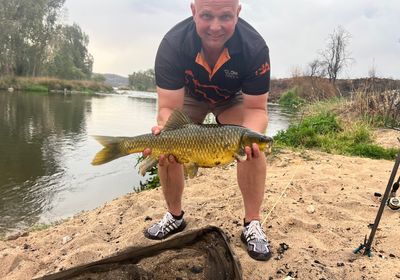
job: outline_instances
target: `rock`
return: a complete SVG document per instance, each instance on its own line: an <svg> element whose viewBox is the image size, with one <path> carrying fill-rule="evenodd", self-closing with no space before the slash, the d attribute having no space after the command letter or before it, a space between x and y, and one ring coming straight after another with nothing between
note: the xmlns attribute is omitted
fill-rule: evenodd
<svg viewBox="0 0 400 280"><path fill-rule="evenodd" d="M199 266L194 266L190 268L190 271L195 274L198 274L202 272L203 271L203 267Z"/></svg>
<svg viewBox="0 0 400 280"><path fill-rule="evenodd" d="M5 240L9 241L18 239L19 237L23 237L28 236L28 232L17 231L15 232L7 233L5 237Z"/></svg>
<svg viewBox="0 0 400 280"><path fill-rule="evenodd" d="M307 213L311 214L315 212L315 207L313 205L309 205L306 210L307 212Z"/></svg>
<svg viewBox="0 0 400 280"><path fill-rule="evenodd" d="M72 237L68 235L66 236L64 236L62 240L62 244L64 245L72 240Z"/></svg>

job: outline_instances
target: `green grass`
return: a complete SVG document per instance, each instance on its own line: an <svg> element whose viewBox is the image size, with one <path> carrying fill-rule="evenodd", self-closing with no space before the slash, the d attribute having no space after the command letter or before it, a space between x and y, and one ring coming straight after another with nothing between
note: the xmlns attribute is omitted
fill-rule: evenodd
<svg viewBox="0 0 400 280"><path fill-rule="evenodd" d="M313 115L305 117L299 123L291 125L286 131L281 131L274 137L275 143L278 147L290 147L304 149L315 149L330 153L379 159L386 159L390 160L395 158L399 150L392 148L384 148L373 143L371 135L371 128L366 124L362 122L355 122L351 124L344 125L340 120L338 116L331 112L327 111L321 111Z"/></svg>
<svg viewBox="0 0 400 280"><path fill-rule="evenodd" d="M74 91L83 92L89 94L96 92L112 92L112 87L107 85L102 82L98 82L91 80L65 80L49 77L13 77L7 76L5 77L0 77L0 89L6 90L11 87L18 91L39 92L47 92L52 90L63 91L65 88L69 91Z"/></svg>
<svg viewBox="0 0 400 280"><path fill-rule="evenodd" d="M31 92L48 92L49 90L47 86L35 84L31 84L33 85L28 85L23 88L24 91Z"/></svg>
<svg viewBox="0 0 400 280"><path fill-rule="evenodd" d="M282 94L282 95L279 100L279 104L283 107L290 110L295 111L299 110L301 107L301 106L305 104L305 100L299 97L298 91L296 87L295 87Z"/></svg>
<svg viewBox="0 0 400 280"><path fill-rule="evenodd" d="M146 190L155 189L159 187L160 187L160 179L158 175L158 170L157 166L155 166L145 173L150 176L149 177L144 183L140 182L140 186L136 187L135 190L136 192L140 192ZM135 167L139 165L144 159L144 157L142 156L140 156L135 166Z"/></svg>

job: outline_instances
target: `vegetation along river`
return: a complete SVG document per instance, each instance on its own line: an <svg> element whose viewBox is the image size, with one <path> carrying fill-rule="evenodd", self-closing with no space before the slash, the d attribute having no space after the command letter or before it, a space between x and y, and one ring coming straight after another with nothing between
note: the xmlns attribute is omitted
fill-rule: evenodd
<svg viewBox="0 0 400 280"><path fill-rule="evenodd" d="M115 198L135 190L146 179L139 176L135 166L138 155L125 157L101 166L92 166L90 162L95 154L101 147L90 135L132 136L149 132L155 121L157 101L155 93L129 92L122 94L93 95L73 94L9 93L0 91L0 233L24 229L36 224L53 222L73 215L83 210L89 210ZM278 105L269 104L270 121L267 134L273 136L279 130L287 128L291 115L281 111Z"/></svg>

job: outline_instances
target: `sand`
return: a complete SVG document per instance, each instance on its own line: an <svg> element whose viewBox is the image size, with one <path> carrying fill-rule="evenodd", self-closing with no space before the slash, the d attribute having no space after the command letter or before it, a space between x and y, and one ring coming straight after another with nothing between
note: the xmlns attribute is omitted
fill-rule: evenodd
<svg viewBox="0 0 400 280"><path fill-rule="evenodd" d="M400 279L400 243L398 238L400 230L400 210L394 212L386 206L373 245L373 257L352 253L370 232L368 225L374 222L381 201L373 193L384 193L394 161L342 156L313 151L296 152L284 150L268 158L268 171L265 197L262 208L264 227L271 242L273 257L267 262L255 261L248 256L245 247L240 240L243 213L241 196L236 180L235 165L225 168L201 169L198 177L188 180L185 190L183 204L188 225L186 231L212 225L219 227L230 236L232 247L241 264L244 279L289 279L288 276L298 279ZM148 245L157 242L144 238L142 231L163 216L165 208L161 189L128 194L91 211L81 213L62 223L45 230L30 233L14 240L0 241L0 279L29 279L100 259L131 246ZM382 131L377 134L377 141L398 148L397 131ZM276 202L276 207L268 214ZM283 197L278 200L284 190Z"/></svg>

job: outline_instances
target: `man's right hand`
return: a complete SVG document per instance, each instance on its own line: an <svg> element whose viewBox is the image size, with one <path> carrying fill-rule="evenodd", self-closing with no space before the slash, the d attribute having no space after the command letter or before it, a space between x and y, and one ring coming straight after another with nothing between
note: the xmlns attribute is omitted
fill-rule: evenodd
<svg viewBox="0 0 400 280"><path fill-rule="evenodd" d="M169 163L176 163L175 157L172 155L160 155L159 160L159 165L162 166L163 166ZM162 130L163 126L153 126L151 130L154 135L156 135L160 134L161 130ZM150 155L151 154L151 150L150 148L146 148L143 152L143 156L146 157Z"/></svg>
<svg viewBox="0 0 400 280"><path fill-rule="evenodd" d="M156 135L160 134L161 130L162 130L162 126L154 126L153 128L152 126L151 132L152 130L152 134ZM151 150L150 148L146 148L143 152L143 157L146 157L150 155L151 154Z"/></svg>

